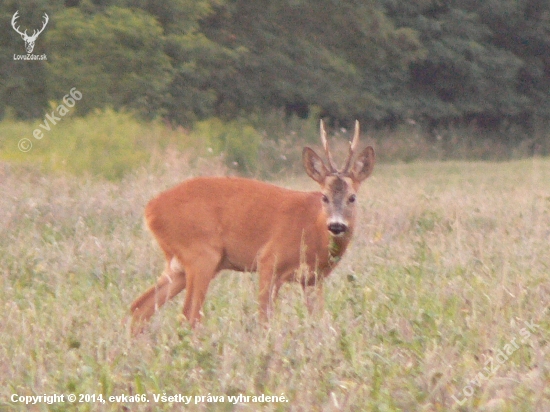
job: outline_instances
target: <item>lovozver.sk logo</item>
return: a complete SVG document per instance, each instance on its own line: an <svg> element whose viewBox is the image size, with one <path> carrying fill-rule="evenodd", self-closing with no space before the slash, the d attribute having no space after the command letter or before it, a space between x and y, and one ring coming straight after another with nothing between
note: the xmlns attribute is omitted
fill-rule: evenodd
<svg viewBox="0 0 550 412"><path fill-rule="evenodd" d="M42 33L46 26L49 20L48 14L44 13L43 19L44 19L42 27L38 30L33 30L33 35L28 35L26 30L23 32L21 32L19 26L16 25L16 21L19 17L18 11L16 11L13 16L11 22L13 29L19 34L20 34L25 43L26 55L20 55L14 54L14 60L47 60L46 54L38 55L32 54L35 44L37 37Z"/></svg>

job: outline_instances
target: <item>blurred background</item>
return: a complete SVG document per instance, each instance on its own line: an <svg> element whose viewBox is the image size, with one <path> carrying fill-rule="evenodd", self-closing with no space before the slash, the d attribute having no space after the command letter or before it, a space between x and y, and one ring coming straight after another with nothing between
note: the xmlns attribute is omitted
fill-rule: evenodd
<svg viewBox="0 0 550 412"><path fill-rule="evenodd" d="M334 133L346 136L355 119L360 119L365 133L375 142L382 161L469 159L499 160L549 154L550 113L550 3L545 0L398 0L272 0L47 0L17 1L7 0L0 3L0 159L11 161L28 161L54 168L79 168L104 156L113 156L112 165L102 165L97 172L114 179L167 145L206 156L219 156L228 168L249 175L270 176L295 170L302 144L318 142L318 118L326 119ZM13 55L25 54L24 43L10 23L17 9L21 29L30 32L42 26L44 12L50 16L49 24L37 39L34 54L48 56L46 61L15 60ZM73 87L84 95L40 142L31 133L54 111ZM32 152L20 153L16 142L25 136L33 142Z"/></svg>

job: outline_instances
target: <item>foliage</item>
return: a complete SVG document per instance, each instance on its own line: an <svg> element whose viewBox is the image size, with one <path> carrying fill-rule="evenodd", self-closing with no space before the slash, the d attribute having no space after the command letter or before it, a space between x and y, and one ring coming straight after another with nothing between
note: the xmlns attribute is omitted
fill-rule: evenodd
<svg viewBox="0 0 550 412"><path fill-rule="evenodd" d="M261 139L260 134L251 126L240 121L224 122L216 118L212 118L196 123L193 132L196 139L204 139L205 144L210 152L223 156L228 167L233 168L248 174L254 174L258 168L258 155Z"/></svg>
<svg viewBox="0 0 550 412"><path fill-rule="evenodd" d="M118 180L154 163L161 169L168 167L180 171L180 159L190 162L207 174L239 173L262 178L274 179L302 173L302 148L307 145L322 151L319 142L319 124L314 115L305 120L295 116L286 121L283 111L275 111L266 115L226 122L214 117L197 123L191 131L159 121L145 121L129 113L109 109L102 111L96 110L82 117L74 115L71 111L54 124L45 117L41 120L21 121L9 116L0 121L0 159L15 164L24 164L47 171L63 171L78 175L88 175ZM548 133L542 131L537 139L509 143L476 136L475 128L448 129L444 136L433 141L418 125L408 124L392 130L371 131L367 136L363 131L364 144L374 144L378 161L389 163L409 162L423 160L477 159L500 160L523 158L533 154L550 154L550 141ZM331 149L337 161L347 155L351 130L329 128ZM21 143L33 146L28 152L22 152ZM546 145L532 147L535 141L546 142ZM58 104L50 102L54 114ZM36 130L40 131L39 138L34 136ZM84 96L73 108L83 101ZM218 166L212 167L218 161Z"/></svg>
<svg viewBox="0 0 550 412"><path fill-rule="evenodd" d="M43 13L47 13L51 18L46 29L40 36L36 42L33 53L39 55L47 52L43 41L51 27L54 14L63 10L63 2L59 0L38 0L30 2L25 2L14 0L0 1L0 116L4 115L8 107L20 120L41 117L44 109L48 107L48 101L45 84L46 80L46 62L39 60L32 61L14 60L13 54L21 55L25 53L24 44L20 36L12 29L11 22L14 13L18 10L20 16L18 20L22 30L26 29L30 35L34 29L38 29L43 21Z"/></svg>
<svg viewBox="0 0 550 412"><path fill-rule="evenodd" d="M48 47L51 51L48 66L48 89L51 99L57 99L72 87L78 87L85 97L77 106L77 110L84 114L95 108L111 106L117 109L126 108L136 110L150 118L159 113L154 108L161 104L169 76L169 58L163 51L162 29L153 17L143 12L117 7L110 7L100 14L89 16L77 9L71 8L57 15L56 27L48 34Z"/></svg>
<svg viewBox="0 0 550 412"><path fill-rule="evenodd" d="M488 26L484 24L477 12L463 8L465 2L456 1L447 3L416 1L402 3L391 0L386 2L389 13L401 26L413 28L420 34L420 38L427 51L426 57L410 65L410 74L409 87L403 90L401 97L406 102L408 111L418 116L433 120L446 119L468 119L468 117L482 114L494 118L517 115L523 110L526 99L516 87L516 79L523 64L522 60L510 51L498 47L491 42L493 34Z"/></svg>
<svg viewBox="0 0 550 412"><path fill-rule="evenodd" d="M0 74L0 115L9 108L19 119L39 118L50 100L57 100L75 86L87 96L77 110L81 115L97 108L131 109L146 118L164 117L174 124L192 127L192 123L214 117L227 121L265 115L282 110L290 117L322 116L330 118L337 126L350 126L354 118L364 119L377 128L396 127L411 119L436 136L447 128L476 126L480 135L491 133L503 141L528 139L539 129L550 126L550 28L547 16L550 11L550 3L539 0L504 1L372 0L364 1L300 0L255 1L235 0L101 0L39 0L24 4L10 0L0 3ZM10 18L18 8L25 28L37 25L45 11L52 17L36 48L49 56L47 61L13 61L10 55L23 48L18 35L10 27Z"/></svg>
<svg viewBox="0 0 550 412"><path fill-rule="evenodd" d="M526 112L536 117L548 118L550 100L547 93L550 89L550 18L550 3L539 0L501 1L491 0L480 4L478 12L482 21L493 31L492 44L519 57L523 63L515 80L517 91L528 99Z"/></svg>
<svg viewBox="0 0 550 412"><path fill-rule="evenodd" d="M289 106L302 104L319 106L332 116L339 118L352 118L371 110L376 117L381 116L382 96L389 77L403 76L408 63L418 57L420 46L413 31L402 29L395 29L376 6L376 2L290 1L235 1L220 9L203 24L203 28L208 36L228 47L244 47L246 53L237 66L237 70L246 76L237 76L221 86L221 111L228 112L245 109L250 110Z"/></svg>
<svg viewBox="0 0 550 412"><path fill-rule="evenodd" d="M159 122L146 122L140 121L130 114L108 110L92 112L83 117L67 116L51 127L49 132L44 132L42 138L38 140L32 136L35 129L43 130L38 122L24 122L7 119L0 123L0 158L15 163L22 163L39 167L47 171L65 171L78 175L89 174L113 180L117 180L150 162L153 154L171 144L181 149L195 145L187 135L167 128ZM27 154L18 149L18 140L27 138L31 141L32 148Z"/></svg>

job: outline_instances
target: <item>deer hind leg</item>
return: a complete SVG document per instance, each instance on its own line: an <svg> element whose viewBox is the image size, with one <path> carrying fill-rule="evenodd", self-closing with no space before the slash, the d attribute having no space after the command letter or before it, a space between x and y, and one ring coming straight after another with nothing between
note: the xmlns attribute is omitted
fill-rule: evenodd
<svg viewBox="0 0 550 412"><path fill-rule="evenodd" d="M187 283L187 287L186 296L183 308L183 314L193 328L200 320L202 307L205 300L210 281L212 280L220 269L219 265L222 259L222 254L213 248L211 249L201 250L199 255L191 262L186 265Z"/></svg>
<svg viewBox="0 0 550 412"><path fill-rule="evenodd" d="M176 257L172 257L169 261L163 273L158 279L156 284L151 287L134 301L131 306L132 320L132 334L136 335L142 331L144 325L155 312L167 302L183 290L186 286L186 274L183 267Z"/></svg>

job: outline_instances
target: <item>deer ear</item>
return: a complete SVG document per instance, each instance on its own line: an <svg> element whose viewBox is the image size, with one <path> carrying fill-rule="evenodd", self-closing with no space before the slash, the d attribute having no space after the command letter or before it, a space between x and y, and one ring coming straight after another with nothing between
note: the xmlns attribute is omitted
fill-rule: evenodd
<svg viewBox="0 0 550 412"><path fill-rule="evenodd" d="M374 150L371 146L367 146L361 153L357 158L353 164L351 175L352 179L356 182L361 182L370 176L373 170L375 162L375 155Z"/></svg>
<svg viewBox="0 0 550 412"><path fill-rule="evenodd" d="M305 147L302 154L303 164L307 174L314 180L319 183L323 184L326 177L329 173L322 159L309 147Z"/></svg>

